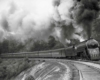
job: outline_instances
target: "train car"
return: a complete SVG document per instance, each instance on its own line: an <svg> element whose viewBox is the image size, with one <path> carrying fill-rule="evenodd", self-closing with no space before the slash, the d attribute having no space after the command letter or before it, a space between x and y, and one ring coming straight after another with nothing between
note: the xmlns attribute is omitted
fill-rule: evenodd
<svg viewBox="0 0 100 80"><path fill-rule="evenodd" d="M66 58L69 59L75 59L77 55L76 50L74 45L66 48L65 47L65 52L64 53Z"/></svg>
<svg viewBox="0 0 100 80"><path fill-rule="evenodd" d="M99 60L100 58L100 54L99 45L98 41L97 41L94 39L89 39L91 40L87 40L76 45L75 44L75 49L77 50L75 50L77 54L77 57L84 59L93 60Z"/></svg>
<svg viewBox="0 0 100 80"><path fill-rule="evenodd" d="M31 52L27 52L13 53L7 53L1 54L1 57L8 58L23 58L27 57L32 58L59 58L74 59L81 59L96 60L100 60L100 52L99 45L98 41L97 41L94 39L91 39L81 42L80 43L66 48L62 48L53 50L39 51Z"/></svg>

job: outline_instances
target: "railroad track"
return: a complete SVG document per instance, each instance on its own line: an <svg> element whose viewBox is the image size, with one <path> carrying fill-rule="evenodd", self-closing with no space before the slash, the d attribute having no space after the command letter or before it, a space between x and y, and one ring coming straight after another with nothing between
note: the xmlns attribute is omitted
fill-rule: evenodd
<svg viewBox="0 0 100 80"><path fill-rule="evenodd" d="M64 59L65 60L59 59L42 59L40 60L45 60L40 64L44 64L43 65L39 67L38 65L35 67L33 67L33 73L31 69L31 72L29 74L33 75L35 78L35 80L60 80L58 79L63 80L100 80L100 68L97 68L93 66L81 63L83 62L81 61L66 60ZM14 80L18 80L20 79L16 79Z"/></svg>
<svg viewBox="0 0 100 80"><path fill-rule="evenodd" d="M75 64L69 63L69 67L71 68L72 72L72 80L80 80L80 76L79 71L76 67L76 66L73 65Z"/></svg>
<svg viewBox="0 0 100 80"><path fill-rule="evenodd" d="M72 65L73 63L75 67L76 65L76 67L79 71L80 76L80 80L100 80L100 69L90 65L82 64L84 63L73 62Z"/></svg>

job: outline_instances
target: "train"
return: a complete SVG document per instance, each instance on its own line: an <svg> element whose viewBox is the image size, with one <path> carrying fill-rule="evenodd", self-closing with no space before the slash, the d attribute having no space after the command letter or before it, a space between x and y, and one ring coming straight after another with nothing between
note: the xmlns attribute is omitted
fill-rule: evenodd
<svg viewBox="0 0 100 80"><path fill-rule="evenodd" d="M92 38L93 39L91 39L81 42L78 44L73 45L69 47L63 48L52 50L41 51L27 52L12 53L3 53L1 54L1 58L26 58L24 57L33 58L57 58L72 59L80 59L95 60L100 60L100 46L98 41Z"/></svg>

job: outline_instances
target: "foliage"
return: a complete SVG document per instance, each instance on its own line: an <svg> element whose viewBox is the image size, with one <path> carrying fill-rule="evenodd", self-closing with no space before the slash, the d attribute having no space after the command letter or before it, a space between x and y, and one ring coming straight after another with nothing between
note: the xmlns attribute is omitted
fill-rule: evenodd
<svg viewBox="0 0 100 80"><path fill-rule="evenodd" d="M26 59L20 60L7 60L3 61L0 65L0 80L2 77L2 80L9 80L14 77L15 77L20 73L25 70L35 65L34 61L30 61L29 63L29 60L25 58Z"/></svg>
<svg viewBox="0 0 100 80"><path fill-rule="evenodd" d="M51 49L56 45L56 41L54 37L53 36L49 36L48 41L48 43L49 47L48 45L49 49Z"/></svg>
<svg viewBox="0 0 100 80"><path fill-rule="evenodd" d="M2 63L2 58L0 58L0 63Z"/></svg>
<svg viewBox="0 0 100 80"><path fill-rule="evenodd" d="M15 40L8 40L6 39L1 42L0 43L0 53L9 53L14 52L12 53L17 52L18 52L25 47L24 46L23 44L18 42Z"/></svg>
<svg viewBox="0 0 100 80"><path fill-rule="evenodd" d="M60 26L62 27L61 34L61 35L65 40L66 38L70 39L70 38L73 33L75 29L72 23L68 24L70 25L64 25Z"/></svg>
<svg viewBox="0 0 100 80"><path fill-rule="evenodd" d="M64 48L64 46L60 41L56 41L56 43L54 47L52 48L55 49Z"/></svg>
<svg viewBox="0 0 100 80"><path fill-rule="evenodd" d="M2 45L0 47L1 51L0 52L3 52L4 53L9 51L9 41L5 39L0 45Z"/></svg>
<svg viewBox="0 0 100 80"><path fill-rule="evenodd" d="M0 53L14 53L22 51L42 51L40 50L44 51L43 50L55 49L64 47L62 43L61 42L56 40L53 36L49 36L48 39L48 41L39 40L33 41L34 40L29 41L31 40L28 41L24 44L13 39L8 40L6 39L2 42L0 44Z"/></svg>
<svg viewBox="0 0 100 80"><path fill-rule="evenodd" d="M25 80L35 80L33 76L30 75L26 77Z"/></svg>

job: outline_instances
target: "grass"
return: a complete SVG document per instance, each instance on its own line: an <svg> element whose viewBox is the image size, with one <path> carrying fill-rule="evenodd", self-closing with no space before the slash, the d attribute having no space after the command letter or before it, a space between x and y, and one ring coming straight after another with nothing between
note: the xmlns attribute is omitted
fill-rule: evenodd
<svg viewBox="0 0 100 80"><path fill-rule="evenodd" d="M0 57L0 80L10 80L15 77L23 71L35 65L35 61L33 60L29 60L28 58L17 60L12 59L8 59L2 60ZM28 77L30 78L27 78L27 80L31 80L32 77ZM33 80L34 80L34 79L33 78Z"/></svg>

